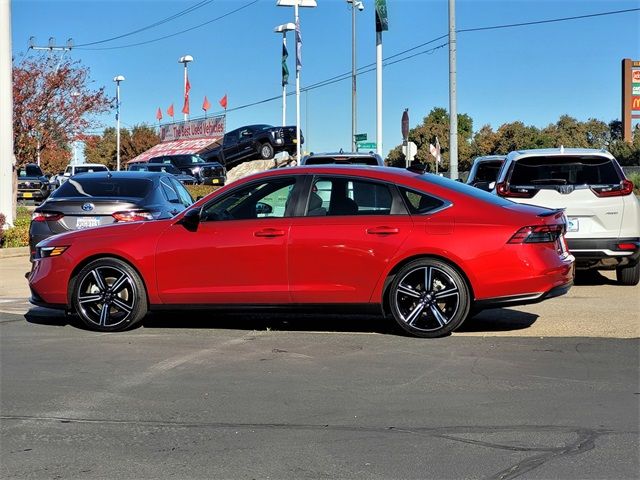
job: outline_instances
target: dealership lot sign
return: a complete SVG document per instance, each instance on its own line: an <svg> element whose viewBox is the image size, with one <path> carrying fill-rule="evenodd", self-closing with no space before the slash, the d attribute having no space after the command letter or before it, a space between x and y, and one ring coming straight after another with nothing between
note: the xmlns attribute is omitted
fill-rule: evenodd
<svg viewBox="0 0 640 480"><path fill-rule="evenodd" d="M178 140L189 140L203 138L215 138L223 136L225 132L225 115L220 116L163 125L160 128L160 136L161 142L166 142Z"/></svg>

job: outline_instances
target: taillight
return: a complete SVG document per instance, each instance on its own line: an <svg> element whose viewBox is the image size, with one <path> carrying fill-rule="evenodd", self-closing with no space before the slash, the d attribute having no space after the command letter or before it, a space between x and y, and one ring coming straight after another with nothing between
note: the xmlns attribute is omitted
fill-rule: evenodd
<svg viewBox="0 0 640 480"><path fill-rule="evenodd" d="M591 189L597 197L602 197L623 196L630 195L633 191L633 184L629 179L624 179L618 185L596 186L592 186Z"/></svg>
<svg viewBox="0 0 640 480"><path fill-rule="evenodd" d="M32 215L31 220L35 222L57 221L63 218L65 216L61 213L57 212L34 212Z"/></svg>
<svg viewBox="0 0 640 480"><path fill-rule="evenodd" d="M505 197L509 197L530 198L534 196L538 191L538 189L529 187L524 187L520 186L512 187L506 182L501 182L496 185L496 191L498 195Z"/></svg>
<svg viewBox="0 0 640 480"><path fill-rule="evenodd" d="M618 250L623 250L630 251L635 250L639 247L638 244L631 242L623 242L616 244L616 246Z"/></svg>
<svg viewBox="0 0 640 480"><path fill-rule="evenodd" d="M131 211L122 211L113 213L112 216L117 222L129 222L149 220L153 220L153 216L151 212L140 210L133 210Z"/></svg>
<svg viewBox="0 0 640 480"><path fill-rule="evenodd" d="M533 243L554 243L564 232L565 227L564 224L557 224L555 225L549 225L529 226L523 227L514 234L508 242L512 244Z"/></svg>

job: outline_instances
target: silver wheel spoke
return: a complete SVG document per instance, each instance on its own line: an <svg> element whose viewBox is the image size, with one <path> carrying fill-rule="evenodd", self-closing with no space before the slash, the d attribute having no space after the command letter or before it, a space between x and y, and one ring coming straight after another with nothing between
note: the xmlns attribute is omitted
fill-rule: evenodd
<svg viewBox="0 0 640 480"><path fill-rule="evenodd" d="M97 270L93 270L91 272L95 281L96 286L98 287L100 291L104 291L106 290L106 286L104 281L100 275Z"/></svg>
<svg viewBox="0 0 640 480"><path fill-rule="evenodd" d="M413 326L413 324L423 311L425 307L424 303L420 302L409 315L405 320L409 325Z"/></svg>
<svg viewBox="0 0 640 480"><path fill-rule="evenodd" d="M133 307L127 304L123 301L117 297L112 299L112 301L115 306L119 309L124 311L128 313L132 311Z"/></svg>
<svg viewBox="0 0 640 480"><path fill-rule="evenodd" d="M407 285L400 284L399 286L398 284L398 292L415 298L419 298L420 297L420 293L419 293L411 287Z"/></svg>
<svg viewBox="0 0 640 480"><path fill-rule="evenodd" d="M431 291L432 279L432 267L426 267L425 270L425 289L426 293Z"/></svg>
<svg viewBox="0 0 640 480"><path fill-rule="evenodd" d="M440 326L441 327L442 327L448 323L448 319L444 316L437 305L438 304L431 304L429 307L434 317Z"/></svg>
<svg viewBox="0 0 640 480"><path fill-rule="evenodd" d="M95 295L90 295L82 296L78 298L78 302L81 304L99 302L102 298L102 296L98 294L93 294Z"/></svg>
<svg viewBox="0 0 640 480"><path fill-rule="evenodd" d="M439 299L447 297L458 294L458 288L454 287L447 290L442 290L438 292L436 292L435 296L438 300Z"/></svg>
<svg viewBox="0 0 640 480"><path fill-rule="evenodd" d="M111 291L114 293L118 293L129 279L129 277L125 274L123 274L117 281L113 283L111 287Z"/></svg>
<svg viewBox="0 0 640 480"><path fill-rule="evenodd" d="M109 311L110 307L108 303L103 303L100 314L100 325L102 326L106 326L106 322L109 317Z"/></svg>

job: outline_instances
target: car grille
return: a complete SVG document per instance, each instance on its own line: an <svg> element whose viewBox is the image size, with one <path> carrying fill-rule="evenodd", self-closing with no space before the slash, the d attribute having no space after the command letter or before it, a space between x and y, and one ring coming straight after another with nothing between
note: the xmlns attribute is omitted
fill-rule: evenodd
<svg viewBox="0 0 640 480"><path fill-rule="evenodd" d="M223 177L224 175L222 167L212 167L208 166L210 167L202 167L200 172L202 176L202 177L206 178L215 177Z"/></svg>
<svg viewBox="0 0 640 480"><path fill-rule="evenodd" d="M42 186L42 182L38 181L23 181L18 183L18 190L23 191L34 191L41 190Z"/></svg>

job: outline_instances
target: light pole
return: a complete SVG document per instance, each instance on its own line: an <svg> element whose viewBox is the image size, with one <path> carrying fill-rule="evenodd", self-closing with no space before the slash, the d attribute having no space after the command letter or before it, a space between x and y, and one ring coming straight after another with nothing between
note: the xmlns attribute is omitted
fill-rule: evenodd
<svg viewBox="0 0 640 480"><path fill-rule="evenodd" d="M188 100L188 95L190 87L188 83L187 68L187 64L194 60L191 55L186 55L179 58L178 63L182 63L184 66L184 91L185 103L183 108L184 118L185 123L189 119L188 106L187 104Z"/></svg>
<svg viewBox="0 0 640 480"><path fill-rule="evenodd" d="M357 98L356 87L356 15L355 11L356 7L360 11L364 11L364 5L362 1L352 0L345 0L351 4L352 16L352 122L351 135L352 151L356 152L356 143L355 138L357 127L357 105L356 96Z"/></svg>
<svg viewBox="0 0 640 480"><path fill-rule="evenodd" d="M120 171L120 82L124 81L125 77L121 75L117 75L113 80L116 84L116 147L117 167L117 171Z"/></svg>
<svg viewBox="0 0 640 480"><path fill-rule="evenodd" d="M286 32L295 30L295 23L287 23L275 27L274 32L277 33L282 33L283 42L282 61L282 68L283 72L282 83L282 127L286 126L286 86L288 82L288 70L286 67L286 59L285 52L287 52L286 45ZM286 72L286 78L285 75L285 70Z"/></svg>
<svg viewBox="0 0 640 480"><path fill-rule="evenodd" d="M300 71L302 67L301 58L301 46L302 42L301 38L299 16L299 7L317 7L317 0L277 0L277 6L294 6L294 21L296 29L296 158L299 163L301 157L300 130Z"/></svg>

